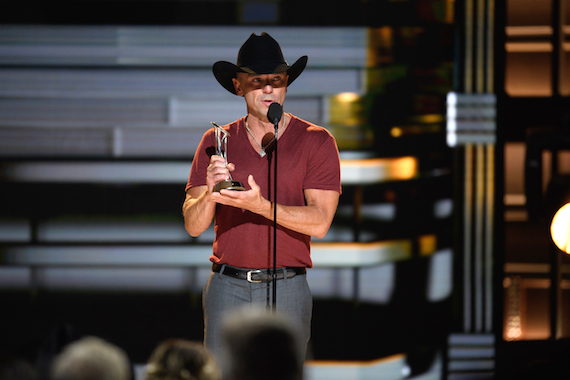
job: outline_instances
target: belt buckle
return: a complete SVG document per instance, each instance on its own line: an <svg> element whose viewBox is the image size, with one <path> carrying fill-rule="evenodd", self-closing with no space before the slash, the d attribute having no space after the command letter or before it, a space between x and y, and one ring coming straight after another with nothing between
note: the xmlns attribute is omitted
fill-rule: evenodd
<svg viewBox="0 0 570 380"><path fill-rule="evenodd" d="M259 273L261 273L261 270L257 269L259 270L249 270L246 274L246 280L251 283L262 283L261 279L256 281L252 279L252 274Z"/></svg>

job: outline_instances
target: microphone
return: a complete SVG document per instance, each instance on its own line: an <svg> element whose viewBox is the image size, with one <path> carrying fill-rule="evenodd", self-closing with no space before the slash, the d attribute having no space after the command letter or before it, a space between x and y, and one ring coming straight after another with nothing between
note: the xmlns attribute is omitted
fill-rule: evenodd
<svg viewBox="0 0 570 380"><path fill-rule="evenodd" d="M278 103L276 102L272 102L274 103L271 103L268 110L267 117L270 122L273 122L274 126L278 124L282 116L283 112L282 106Z"/></svg>

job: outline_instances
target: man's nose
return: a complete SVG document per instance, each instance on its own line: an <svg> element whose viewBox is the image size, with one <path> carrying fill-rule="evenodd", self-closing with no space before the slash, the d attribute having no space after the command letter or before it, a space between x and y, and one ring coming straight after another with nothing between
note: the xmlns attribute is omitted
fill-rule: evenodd
<svg viewBox="0 0 570 380"><path fill-rule="evenodd" d="M264 86L263 87L263 91L267 93L269 93L273 92L273 87L270 80L267 80Z"/></svg>

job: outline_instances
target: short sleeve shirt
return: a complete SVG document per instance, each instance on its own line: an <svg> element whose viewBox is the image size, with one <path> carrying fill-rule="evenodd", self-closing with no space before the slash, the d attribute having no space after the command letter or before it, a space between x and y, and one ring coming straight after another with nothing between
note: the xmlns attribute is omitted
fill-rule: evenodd
<svg viewBox="0 0 570 380"><path fill-rule="evenodd" d="M336 141L330 132L325 129L288 114L291 121L277 143L277 203L292 206L305 206L304 190L309 189L329 190L341 192L339 155ZM245 210L218 204L216 208L215 221L216 236L213 246L212 262L244 268L273 268L273 222L259 215ZM222 127L229 132L227 151L228 162L235 164L235 169L232 173L233 180L241 181L245 188L249 189L247 178L251 174L261 189L262 196L273 202L274 176L274 162L275 156L272 146L265 157L261 157L250 143L245 126L245 117ZM296 232L278 225L277 232L277 267L295 266L312 267L310 255L310 236ZM215 135L213 128L205 133L196 151L186 189L197 186L206 185L206 170L209 163L209 158L215 151Z"/></svg>

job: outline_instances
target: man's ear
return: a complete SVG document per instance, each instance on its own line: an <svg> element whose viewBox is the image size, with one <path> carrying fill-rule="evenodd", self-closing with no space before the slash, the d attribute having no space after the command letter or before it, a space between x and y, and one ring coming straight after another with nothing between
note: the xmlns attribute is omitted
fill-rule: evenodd
<svg viewBox="0 0 570 380"><path fill-rule="evenodd" d="M236 79L238 78L232 78L232 83L233 81L234 88L236 92L236 95L241 96L243 96L244 95L242 90L240 82Z"/></svg>

